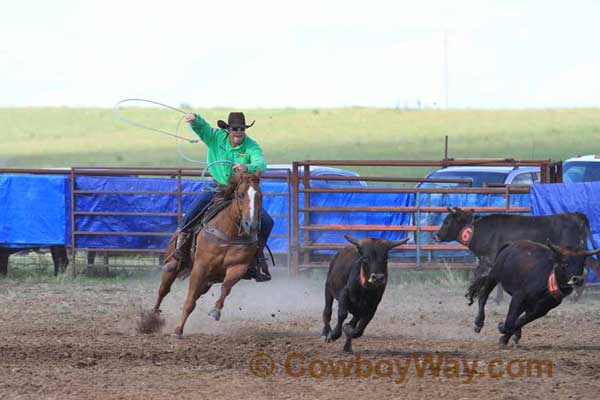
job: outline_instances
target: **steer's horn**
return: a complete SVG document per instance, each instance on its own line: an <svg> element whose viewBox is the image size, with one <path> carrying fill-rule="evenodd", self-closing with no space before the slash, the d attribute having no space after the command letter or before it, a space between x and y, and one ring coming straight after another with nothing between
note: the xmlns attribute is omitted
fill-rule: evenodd
<svg viewBox="0 0 600 400"><path fill-rule="evenodd" d="M585 252L585 256L590 256L596 254L600 252L600 248L598 249L596 249L588 251Z"/></svg>
<svg viewBox="0 0 600 400"><path fill-rule="evenodd" d="M563 255L562 254L560 250L560 247L556 246L551 242L549 238L547 238L546 243L549 248L557 254L559 255Z"/></svg>
<svg viewBox="0 0 600 400"><path fill-rule="evenodd" d="M356 239L352 237L349 235L344 235L344 238L349 242L354 245L358 248L360 248L361 244L359 239Z"/></svg>
<svg viewBox="0 0 600 400"><path fill-rule="evenodd" d="M407 238L392 241L388 240L386 244L390 250L405 243L409 240L408 236Z"/></svg>

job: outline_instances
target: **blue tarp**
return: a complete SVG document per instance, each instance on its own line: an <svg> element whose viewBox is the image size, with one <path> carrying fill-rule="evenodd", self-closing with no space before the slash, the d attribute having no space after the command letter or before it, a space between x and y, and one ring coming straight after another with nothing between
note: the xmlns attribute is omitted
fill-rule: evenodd
<svg viewBox="0 0 600 400"><path fill-rule="evenodd" d="M177 194L172 194L78 194L76 198L76 211L111 212L148 212L177 213ZM177 226L177 217L159 216L87 216L76 216L76 226L78 231L95 232L173 232ZM136 191L173 192L177 190L177 181L173 179L127 177L81 176L76 179L77 190L112 191ZM104 248L118 248L161 249L167 247L169 236L123 236L77 235L77 247ZM263 206L271 214L282 214L287 216L287 196L264 196ZM208 185L207 181L187 179L182 181L182 192L200 192ZM262 192L279 193L287 193L286 183L263 181L261 187ZM275 225L272 234L287 234L287 218L275 218ZM273 251L284 251L287 247L287 240L282 238L274 238L269 241L269 245ZM189 208L194 200L194 195L182 193L182 209L184 213Z"/></svg>
<svg viewBox="0 0 600 400"><path fill-rule="evenodd" d="M414 194L408 193L315 193L310 196L311 207L326 207L397 206L409 206L414 203ZM391 226L408 225L410 221L410 213L397 213L339 212L313 212L310 217L312 224L324 225L331 224L356 225L386 225ZM406 232L398 231L383 231L379 232L369 231L357 231L347 230L345 231L314 231L310 233L310 240L314 243L349 243L342 237L345 233L357 238L370 236L395 240L406 237ZM300 196L299 207L304 207L304 197ZM305 219L302 212L299 219L301 227ZM327 187L348 187L344 185L327 185ZM313 188L322 185L312 185ZM323 251L329 254L330 251Z"/></svg>
<svg viewBox="0 0 600 400"><path fill-rule="evenodd" d="M461 207L506 207L506 200L503 194L454 194L422 193L419 197L421 207L429 206L438 207L448 207L452 206ZM434 226L441 225L446 217L448 213L420 213L419 221L421 226ZM530 196L527 194L518 194L510 196L510 205L513 207L530 207ZM466 251L446 251L433 253L442 257L466 257L471 256L472 252ZM419 237L421 244L433 244L432 233L422 232ZM451 242L447 244L460 244L457 242ZM478 213L478 215L486 215L483 213Z"/></svg>
<svg viewBox="0 0 600 400"><path fill-rule="evenodd" d="M65 243L66 236L67 214L66 200L68 196L67 179L62 175L3 174L0 177L0 246L7 247L24 247L52 245L59 245Z"/></svg>
<svg viewBox="0 0 600 400"><path fill-rule="evenodd" d="M65 175L2 174L0 178L0 246L18 247L71 244L71 228L70 179ZM589 218L596 243L600 244L600 203L600 183L579 183L575 184L537 184L532 187L531 204L533 216L576 211L584 212ZM160 194L88 194L78 193L76 211L135 212L177 212L177 196ZM176 230L177 217L151 216L95 216L79 215L76 219L78 231L97 232L170 232ZM99 176L77 176L76 190L131 191L151 191L168 192L177 190L177 181L173 179ZM415 204L415 194L333 193L317 193L311 195L311 206L411 206ZM312 224L408 225L415 216L410 213L357 213L315 212L310 214ZM78 247L111 248L165 248L169 240L169 236L77 235ZM263 180L261 184L263 192L284 194L279 196L265 196L263 205L271 215L283 215L276 218L273 234L284 235L288 233L287 184L281 180ZM504 206L504 195L420 194L420 206ZM407 233L398 231L367 232L355 231L312 231L309 236L313 243L346 243L342 234L348 233L356 237L374 236L395 239L403 238ZM440 225L445 213L421 213L420 225ZM184 193L201 191L207 182L193 179L183 179L182 186ZM276 252L287 252L287 238L271 238L269 245ZM511 206L529 206L530 195L512 195ZM184 213L194 200L194 196L183 193L182 208ZM339 184L319 182L311 187L339 187ZM422 243L430 243L430 235L423 233L421 237ZM303 207L304 196L300 195L298 204ZM300 213L300 226L305 216ZM467 252L453 252L463 255ZM445 256L453 255L444 251Z"/></svg>
<svg viewBox="0 0 600 400"><path fill-rule="evenodd" d="M533 215L547 215L568 212L579 212L583 213L588 217L593 237L595 244L588 243L589 248L600 246L600 182L591 182L587 183L551 184L536 184L532 186L531 193L531 207ZM591 272L588 281L600 282L600 280Z"/></svg>

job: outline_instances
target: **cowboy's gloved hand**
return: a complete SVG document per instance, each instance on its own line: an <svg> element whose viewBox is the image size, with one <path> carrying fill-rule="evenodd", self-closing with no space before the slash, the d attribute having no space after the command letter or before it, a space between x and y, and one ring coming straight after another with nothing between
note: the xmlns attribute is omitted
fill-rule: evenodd
<svg viewBox="0 0 600 400"><path fill-rule="evenodd" d="M185 113L185 118L186 122L190 123L194 121L195 121L196 117L197 116L193 113L187 113L186 115Z"/></svg>

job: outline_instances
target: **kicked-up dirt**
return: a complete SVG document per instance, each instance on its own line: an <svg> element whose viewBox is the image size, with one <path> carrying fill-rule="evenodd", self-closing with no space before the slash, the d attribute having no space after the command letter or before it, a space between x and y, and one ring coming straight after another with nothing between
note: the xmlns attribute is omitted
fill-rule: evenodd
<svg viewBox="0 0 600 400"><path fill-rule="evenodd" d="M560 307L524 328L520 345L499 348L496 324L504 318L508 305L488 303L486 325L479 335L471 329L476 307L468 307L463 296L467 282L442 284L397 284L388 286L378 312L362 338L353 341L354 355L342 354L343 338L333 343L324 343L321 337L324 282L314 278L293 280L282 273L269 283L240 282L227 300L220 322L207 315L218 295L220 285L215 285L199 302L185 329L183 340L172 335L187 289L187 281L177 281L162 307L165 323L161 332L142 334L136 329L140 312L153 306L160 276L154 273L143 279L60 279L49 283L12 279L0 280L0 399L382 399L392 398L499 399L600 399L600 295L588 292L578 304L566 299Z"/></svg>

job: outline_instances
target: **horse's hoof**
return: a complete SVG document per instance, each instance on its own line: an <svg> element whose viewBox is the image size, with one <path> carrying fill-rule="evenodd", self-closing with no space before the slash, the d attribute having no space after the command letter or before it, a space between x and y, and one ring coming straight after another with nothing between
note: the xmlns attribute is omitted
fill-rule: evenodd
<svg viewBox="0 0 600 400"><path fill-rule="evenodd" d="M221 320L220 319L221 313L221 311L217 309L213 309L207 314L212 317L217 321Z"/></svg>
<svg viewBox="0 0 600 400"><path fill-rule="evenodd" d="M480 332L482 328L482 326L475 325L474 328L474 332L476 333L480 333Z"/></svg>

